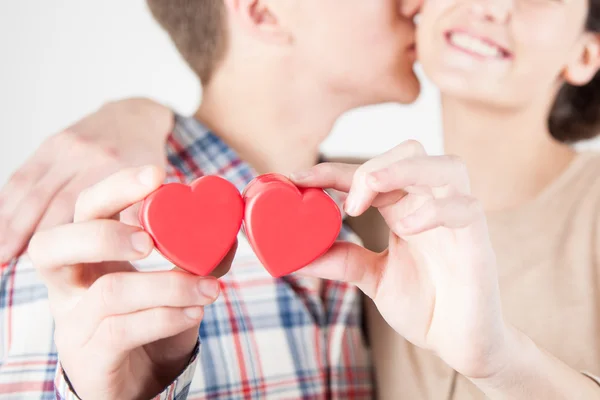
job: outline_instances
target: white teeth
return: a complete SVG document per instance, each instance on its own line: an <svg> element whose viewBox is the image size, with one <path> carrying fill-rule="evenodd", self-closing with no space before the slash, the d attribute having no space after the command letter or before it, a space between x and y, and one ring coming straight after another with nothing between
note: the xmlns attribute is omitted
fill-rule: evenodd
<svg viewBox="0 0 600 400"><path fill-rule="evenodd" d="M463 33L452 33L449 39L452 44L456 46L485 57L502 57L502 52L498 47L491 45L479 39Z"/></svg>

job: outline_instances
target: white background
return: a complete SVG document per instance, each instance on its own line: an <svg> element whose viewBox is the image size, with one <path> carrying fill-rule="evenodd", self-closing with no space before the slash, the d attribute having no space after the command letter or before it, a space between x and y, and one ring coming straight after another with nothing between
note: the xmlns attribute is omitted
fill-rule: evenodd
<svg viewBox="0 0 600 400"><path fill-rule="evenodd" d="M0 186L12 171L24 161L46 136L59 131L107 101L130 96L147 96L169 105L182 113L191 113L197 105L199 91L195 78L171 45L167 37L153 21L143 0L51 0L27 0L11 1L0 1ZM324 151L329 154L370 155L380 153L407 138L418 138L432 151L440 151L438 93L426 82L423 93L418 102L412 106L384 105L354 111L340 120L330 138L324 145Z"/></svg>

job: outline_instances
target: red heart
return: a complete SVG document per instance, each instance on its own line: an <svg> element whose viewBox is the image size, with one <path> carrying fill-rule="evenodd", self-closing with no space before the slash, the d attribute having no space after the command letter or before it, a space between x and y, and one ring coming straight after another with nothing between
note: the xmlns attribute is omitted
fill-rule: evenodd
<svg viewBox="0 0 600 400"><path fill-rule="evenodd" d="M256 178L247 186L243 193L245 208L243 228L255 253L269 273L275 277L281 277L303 268L322 255L331 247L338 237L342 224L342 219L340 209L330 196L320 188L298 188L289 179L277 174L267 174Z"/></svg>
<svg viewBox="0 0 600 400"><path fill-rule="evenodd" d="M218 266L234 244L242 222L244 209L241 195L234 185L219 176L205 176L196 180L190 185L171 183L162 186L146 198L140 210L140 219L143 227L152 237L159 252L177 266L191 273L205 277Z"/></svg>

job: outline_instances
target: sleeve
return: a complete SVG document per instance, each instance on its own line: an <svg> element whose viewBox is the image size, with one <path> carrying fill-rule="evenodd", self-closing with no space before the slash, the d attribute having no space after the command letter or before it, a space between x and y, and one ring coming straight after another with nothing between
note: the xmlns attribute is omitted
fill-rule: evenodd
<svg viewBox="0 0 600 400"><path fill-rule="evenodd" d="M188 365L184 370L176 379L159 394L151 399L153 400L185 400L187 397L199 358L200 345L198 341ZM59 361L56 371L54 385L55 383L55 400L81 400L77 395L62 368Z"/></svg>

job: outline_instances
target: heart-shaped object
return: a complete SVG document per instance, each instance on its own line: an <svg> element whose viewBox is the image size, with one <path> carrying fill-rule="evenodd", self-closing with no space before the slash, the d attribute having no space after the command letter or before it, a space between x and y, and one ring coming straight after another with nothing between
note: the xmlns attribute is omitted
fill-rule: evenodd
<svg viewBox="0 0 600 400"><path fill-rule="evenodd" d="M269 273L275 277L282 277L306 266L325 253L336 241L342 226L342 217L339 207L324 190L316 188L299 188L284 176L277 174L266 174L255 178L246 188L242 194L245 206L243 229L255 253Z"/></svg>
<svg viewBox="0 0 600 400"><path fill-rule="evenodd" d="M148 196L143 203L140 212L140 220L143 227L153 238L156 249L175 265L191 273L202 276L207 276L216 268L234 244L242 223L244 207L241 195L235 186L228 181L217 176L205 176L196 180L190 185L175 183L165 184Z"/></svg>

